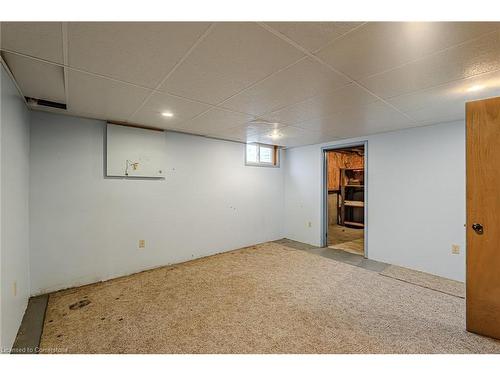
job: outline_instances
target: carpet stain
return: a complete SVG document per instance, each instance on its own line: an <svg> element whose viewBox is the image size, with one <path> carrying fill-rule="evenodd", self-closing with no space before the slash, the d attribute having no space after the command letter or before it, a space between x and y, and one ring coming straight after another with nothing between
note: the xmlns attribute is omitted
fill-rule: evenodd
<svg viewBox="0 0 500 375"><path fill-rule="evenodd" d="M92 302L86 299L84 299L69 305L69 309L71 310L75 310L83 307L91 303Z"/></svg>
<svg viewBox="0 0 500 375"><path fill-rule="evenodd" d="M57 292L50 295L40 347L42 352L95 353L500 353L500 342L465 331L465 301L460 298L383 276L371 271L300 251L293 251L279 243L266 243L171 266L156 269L100 283ZM83 300L92 302L75 310L68 307Z"/></svg>

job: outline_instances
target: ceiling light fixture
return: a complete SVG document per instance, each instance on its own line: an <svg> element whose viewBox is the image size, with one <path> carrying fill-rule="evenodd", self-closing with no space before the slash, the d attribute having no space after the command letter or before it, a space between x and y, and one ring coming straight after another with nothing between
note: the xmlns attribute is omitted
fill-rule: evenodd
<svg viewBox="0 0 500 375"><path fill-rule="evenodd" d="M171 112L170 112L166 111L168 112L164 112L160 113L162 114L162 116L170 118L174 116L175 115Z"/></svg>
<svg viewBox="0 0 500 375"><path fill-rule="evenodd" d="M282 134L278 132L279 131L275 129L270 135L269 133L269 137L273 139L281 138Z"/></svg>
<svg viewBox="0 0 500 375"><path fill-rule="evenodd" d="M470 87L465 91L470 92L474 92L479 91L485 88L485 86L483 85L474 85Z"/></svg>

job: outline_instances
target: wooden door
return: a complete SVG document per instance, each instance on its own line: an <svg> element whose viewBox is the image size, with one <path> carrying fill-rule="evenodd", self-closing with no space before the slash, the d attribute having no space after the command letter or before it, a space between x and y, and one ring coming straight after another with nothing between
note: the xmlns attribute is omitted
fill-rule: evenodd
<svg viewBox="0 0 500 375"><path fill-rule="evenodd" d="M476 333L500 339L500 98L495 98L466 103L466 194L467 212L466 235L467 239L466 314L467 330Z"/></svg>

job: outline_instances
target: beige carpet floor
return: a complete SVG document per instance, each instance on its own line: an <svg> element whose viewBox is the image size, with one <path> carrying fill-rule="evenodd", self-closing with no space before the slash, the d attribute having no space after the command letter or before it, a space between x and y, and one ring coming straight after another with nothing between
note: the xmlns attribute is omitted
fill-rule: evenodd
<svg viewBox="0 0 500 375"><path fill-rule="evenodd" d="M161 268L106 282L55 293L50 295L41 343L42 351L66 351L72 353L500 353L500 342L464 331L465 308L463 299L384 276L378 273L273 243L259 245L169 267Z"/></svg>
<svg viewBox="0 0 500 375"><path fill-rule="evenodd" d="M440 277L430 274L394 265L390 265L384 270L380 274L384 276L391 277L396 279L414 284L428 288L462 298L465 298L465 284L457 281Z"/></svg>

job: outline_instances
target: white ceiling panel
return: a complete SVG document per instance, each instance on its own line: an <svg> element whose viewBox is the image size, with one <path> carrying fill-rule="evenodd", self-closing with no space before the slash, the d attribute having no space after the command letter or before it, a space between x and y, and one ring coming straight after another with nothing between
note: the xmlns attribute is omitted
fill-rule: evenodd
<svg viewBox="0 0 500 375"><path fill-rule="evenodd" d="M368 23L346 22L271 22L266 24L243 22L221 23L182 23L176 22L136 23L111 22L55 23L2 23L2 53L24 95L60 102L68 101L68 114L113 121L122 121L241 141L257 141L292 146L330 141L332 137L345 138L463 119L465 101L500 95L500 23L462 22L417 23L387 22ZM67 83L61 65L63 61L63 47L67 47L69 62ZM283 132L282 137L274 139L269 136L276 129ZM162 112L171 112L173 117L162 116ZM466 91L470 86L477 86L475 91ZM317 57L306 54L304 48Z"/></svg>
<svg viewBox="0 0 500 375"><path fill-rule="evenodd" d="M151 88L155 88L166 75L209 27L208 23L175 22L85 22L83 23L68 23L68 50L70 66Z"/></svg>
<svg viewBox="0 0 500 375"><path fill-rule="evenodd" d="M398 66L423 57L429 54L458 44L499 28L497 23L475 22L412 22L408 23L402 22L372 22L366 24L334 42L318 53L319 57L328 63L354 79L360 79Z"/></svg>
<svg viewBox="0 0 500 375"><path fill-rule="evenodd" d="M494 72L485 74L471 78L452 82L444 85L433 87L429 89L389 99L392 104L401 110L407 113L416 120L424 124L465 119L465 102L490 97L500 96L500 71Z"/></svg>
<svg viewBox="0 0 500 375"><path fill-rule="evenodd" d="M219 138L224 138L246 142L256 142L262 139L266 139L268 142L272 140L269 135L275 131L284 128L285 126L281 124L271 122L266 119L254 119L250 116L246 116L246 123L241 123L240 121L233 121L232 123L233 127L226 128L222 126L216 130L207 132L206 135L213 136ZM234 126L237 122L240 124ZM230 123L226 121L226 125ZM241 116L240 120L244 118ZM213 114L211 117L215 117Z"/></svg>
<svg viewBox="0 0 500 375"><path fill-rule="evenodd" d="M317 50L363 23L359 22L270 22L266 24L286 36L304 48L312 52Z"/></svg>
<svg viewBox="0 0 500 375"><path fill-rule="evenodd" d="M106 120L122 121L126 121L145 99L149 92L148 90L125 84L112 80L101 78L77 71L69 70L68 75L68 84L69 88L68 97L68 112L82 116Z"/></svg>
<svg viewBox="0 0 500 375"><path fill-rule="evenodd" d="M250 115L214 108L203 114L182 124L181 125L182 130L204 135L215 134L222 130L236 127L245 123L253 119Z"/></svg>
<svg viewBox="0 0 500 375"><path fill-rule="evenodd" d="M360 107L369 103L377 101L378 98L354 84L350 84L327 94L316 96L296 104L284 108L265 115L270 120L291 125L305 121L328 116L346 109L355 110Z"/></svg>
<svg viewBox="0 0 500 375"><path fill-rule="evenodd" d="M211 107L201 103L183 99L166 94L165 93L155 92L148 100L141 109L130 118L130 122L138 123L166 129L177 129L183 122L188 120L209 109ZM161 114L169 111L174 116L170 117L166 117Z"/></svg>
<svg viewBox="0 0 500 375"><path fill-rule="evenodd" d="M216 104L233 95L243 89L301 58L304 54L255 23L219 23L215 27L165 83L161 89L176 94L209 103Z"/></svg>
<svg viewBox="0 0 500 375"><path fill-rule="evenodd" d="M405 116L381 101L377 101L352 110L346 110L324 118L311 120L296 124L295 126L308 130L331 134L340 138L354 137L358 136L378 133L380 132L411 127L418 125Z"/></svg>
<svg viewBox="0 0 500 375"><path fill-rule="evenodd" d="M319 94L323 94L350 83L344 77L334 72L327 67L309 58L305 58L292 66L277 73L266 79L255 86L239 94L222 104L224 107L235 110L256 115L260 115L290 105Z"/></svg>
<svg viewBox="0 0 500 375"><path fill-rule="evenodd" d="M63 68L59 66L45 63L35 60L17 55L4 52L2 55L13 75L24 96L47 100L62 103L66 103L65 94L64 79Z"/></svg>
<svg viewBox="0 0 500 375"><path fill-rule="evenodd" d="M224 139L234 140L242 142L257 142L259 138L259 132L255 126L249 126L242 125L231 128L217 131L206 135L213 137Z"/></svg>
<svg viewBox="0 0 500 375"><path fill-rule="evenodd" d="M449 82L500 69L500 30L475 40L441 52L381 74L373 76L361 81L367 88L384 98L388 98L439 85Z"/></svg>
<svg viewBox="0 0 500 375"><path fill-rule="evenodd" d="M61 64L63 63L63 51L62 24L59 22L1 22L1 48L9 50Z"/></svg>
<svg viewBox="0 0 500 375"><path fill-rule="evenodd" d="M280 146L291 147L301 145L314 144L336 140L335 136L326 132L321 132L311 131L291 126L287 126L278 129L277 131L265 132L252 137L253 141L268 144L275 144Z"/></svg>

